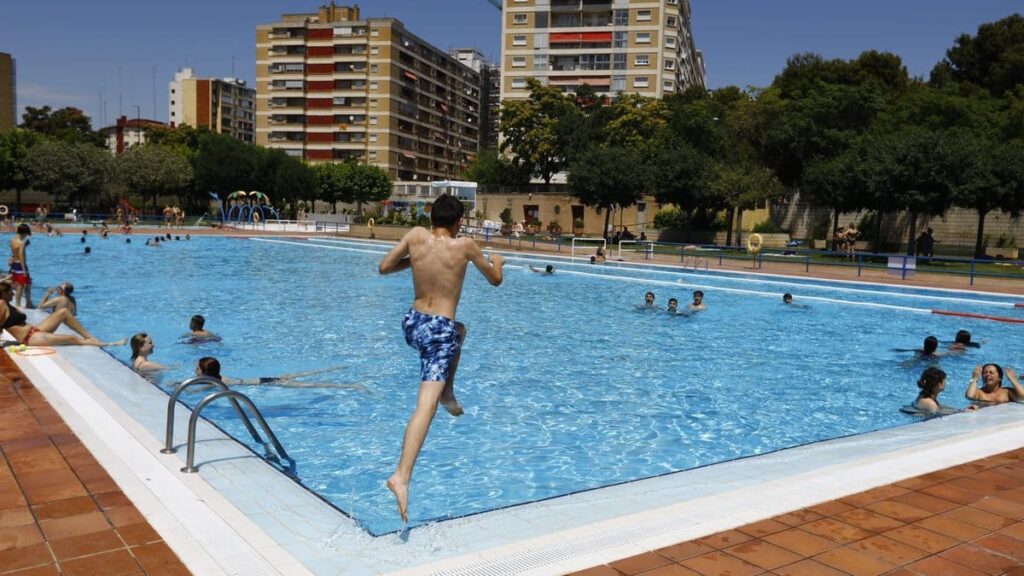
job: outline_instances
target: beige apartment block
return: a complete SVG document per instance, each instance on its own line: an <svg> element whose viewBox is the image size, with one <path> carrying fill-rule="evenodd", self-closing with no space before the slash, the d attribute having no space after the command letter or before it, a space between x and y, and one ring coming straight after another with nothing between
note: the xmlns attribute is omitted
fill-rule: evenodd
<svg viewBox="0 0 1024 576"><path fill-rule="evenodd" d="M0 52L0 132L11 130L17 125L16 110L16 84L15 61L10 54Z"/></svg>
<svg viewBox="0 0 1024 576"><path fill-rule="evenodd" d="M570 94L585 83L603 94L632 93L653 97L679 92L693 86L705 87L705 71L702 53L696 49L690 27L691 12L688 0L505 0L502 27L502 99L522 99L528 95L527 80L533 78Z"/></svg>
<svg viewBox="0 0 1024 576"><path fill-rule="evenodd" d="M395 180L428 181L456 178L475 156L480 136L480 74L406 30L402 22L392 18L361 18L359 8L330 4L311 14L284 14L278 22L256 27L256 142L314 162L362 161L385 168Z"/></svg>
<svg viewBox="0 0 1024 576"><path fill-rule="evenodd" d="M226 134L244 142L253 143L255 139L254 125L255 115L255 90L247 86L245 81L234 78L198 78L191 68L184 68L176 73L173 81L169 82L169 126L188 125L194 127L206 127L218 133Z"/></svg>

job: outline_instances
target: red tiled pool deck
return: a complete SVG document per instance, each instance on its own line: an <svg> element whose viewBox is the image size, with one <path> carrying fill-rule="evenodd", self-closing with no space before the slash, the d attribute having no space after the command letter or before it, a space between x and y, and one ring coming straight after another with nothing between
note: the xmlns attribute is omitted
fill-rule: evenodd
<svg viewBox="0 0 1024 576"><path fill-rule="evenodd" d="M63 574L67 576L168 575L188 575L188 571L38 391L5 353L0 353L0 574L7 576L37 576Z"/></svg>
<svg viewBox="0 0 1024 576"><path fill-rule="evenodd" d="M782 576L871 576L885 574L896 576L922 575L933 576L1024 576L1024 448L870 490L730 530L575 573L576 576L719 576L777 575Z"/></svg>

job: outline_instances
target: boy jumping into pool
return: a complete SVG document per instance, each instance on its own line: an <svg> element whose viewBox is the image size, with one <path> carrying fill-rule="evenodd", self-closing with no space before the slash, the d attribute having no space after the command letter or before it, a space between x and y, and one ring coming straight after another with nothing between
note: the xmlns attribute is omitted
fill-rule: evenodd
<svg viewBox="0 0 1024 576"><path fill-rule="evenodd" d="M403 326L406 342L419 351L421 362L421 379L416 405L405 431L400 459L394 473L387 481L388 488L394 493L401 519L407 522L408 487L415 462L439 403L453 416L460 416L463 411L454 394L453 383L466 330L464 325L454 320L468 263L472 262L491 285L498 286L502 281L503 256L492 254L488 260L474 240L467 238L456 238L464 211L461 202L453 196L443 195L434 202L431 212L432 230L415 226L382 260L379 266L380 274L389 274L411 268L414 288L414 302L404 317Z"/></svg>

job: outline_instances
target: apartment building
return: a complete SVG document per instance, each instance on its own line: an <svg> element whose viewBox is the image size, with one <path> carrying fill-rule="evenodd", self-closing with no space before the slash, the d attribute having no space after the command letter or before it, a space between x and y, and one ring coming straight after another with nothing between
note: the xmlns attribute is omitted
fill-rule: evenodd
<svg viewBox="0 0 1024 576"><path fill-rule="evenodd" d="M658 97L706 84L703 57L695 46L690 28L690 0L505 0L502 27L502 99L521 99L527 96L527 79L534 78L545 84L571 93L585 83L604 95L625 92Z"/></svg>
<svg viewBox="0 0 1024 576"><path fill-rule="evenodd" d="M256 142L262 145L279 149L312 162L359 160L385 168L395 180L426 181L456 178L477 152L480 135L480 74L408 31L400 21L392 18L361 18L359 8L331 4L309 14L286 14L277 22L256 27Z"/></svg>
<svg viewBox="0 0 1024 576"><path fill-rule="evenodd" d="M146 130L150 128L167 126L163 122L141 118L134 118L130 119L123 115L116 119L115 125L102 127L97 130L105 139L107 149L114 155L122 155L128 147L146 144Z"/></svg>
<svg viewBox="0 0 1024 576"><path fill-rule="evenodd" d="M15 61L11 54L0 52L0 132L11 130L17 125L16 98L16 78Z"/></svg>
<svg viewBox="0 0 1024 576"><path fill-rule="evenodd" d="M453 48L448 52L461 63L471 68L480 75L480 90L481 94L480 103L480 149L497 147L498 139L498 129L500 110L500 80L501 74L500 65L491 62L479 50L472 48Z"/></svg>
<svg viewBox="0 0 1024 576"><path fill-rule="evenodd" d="M169 117L169 126L189 125L195 127L207 127L216 132L229 135L244 142L253 143L255 139L255 89L246 86L245 81L234 78L198 78L190 67L178 71L168 86Z"/></svg>

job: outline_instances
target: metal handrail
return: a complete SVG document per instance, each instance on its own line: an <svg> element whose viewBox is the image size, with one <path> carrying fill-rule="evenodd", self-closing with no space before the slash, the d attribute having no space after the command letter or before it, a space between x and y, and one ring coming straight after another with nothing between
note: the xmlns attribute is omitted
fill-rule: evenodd
<svg viewBox="0 0 1024 576"><path fill-rule="evenodd" d="M169 454L177 452L173 447L174 409L179 397L187 388L198 385L213 385L224 391L229 391L228 386L218 379L207 376L199 376L184 381L177 385L170 397L168 402L167 411L165 442L165 446L160 453ZM236 400L232 399L234 409L255 441L260 444L265 444L246 414Z"/></svg>
<svg viewBox="0 0 1024 576"><path fill-rule="evenodd" d="M250 399L245 395L239 392L230 390L224 390L209 395L197 404L191 415L188 429L186 466L180 470L186 473L194 473L199 469L194 466L195 446L195 437L196 427L202 410L211 403L221 398L228 398L233 402L241 401L250 409L270 441L278 455L278 462L283 460L288 462L287 470L294 474L295 463L287 454L259 411ZM272 455L267 459L275 459Z"/></svg>

